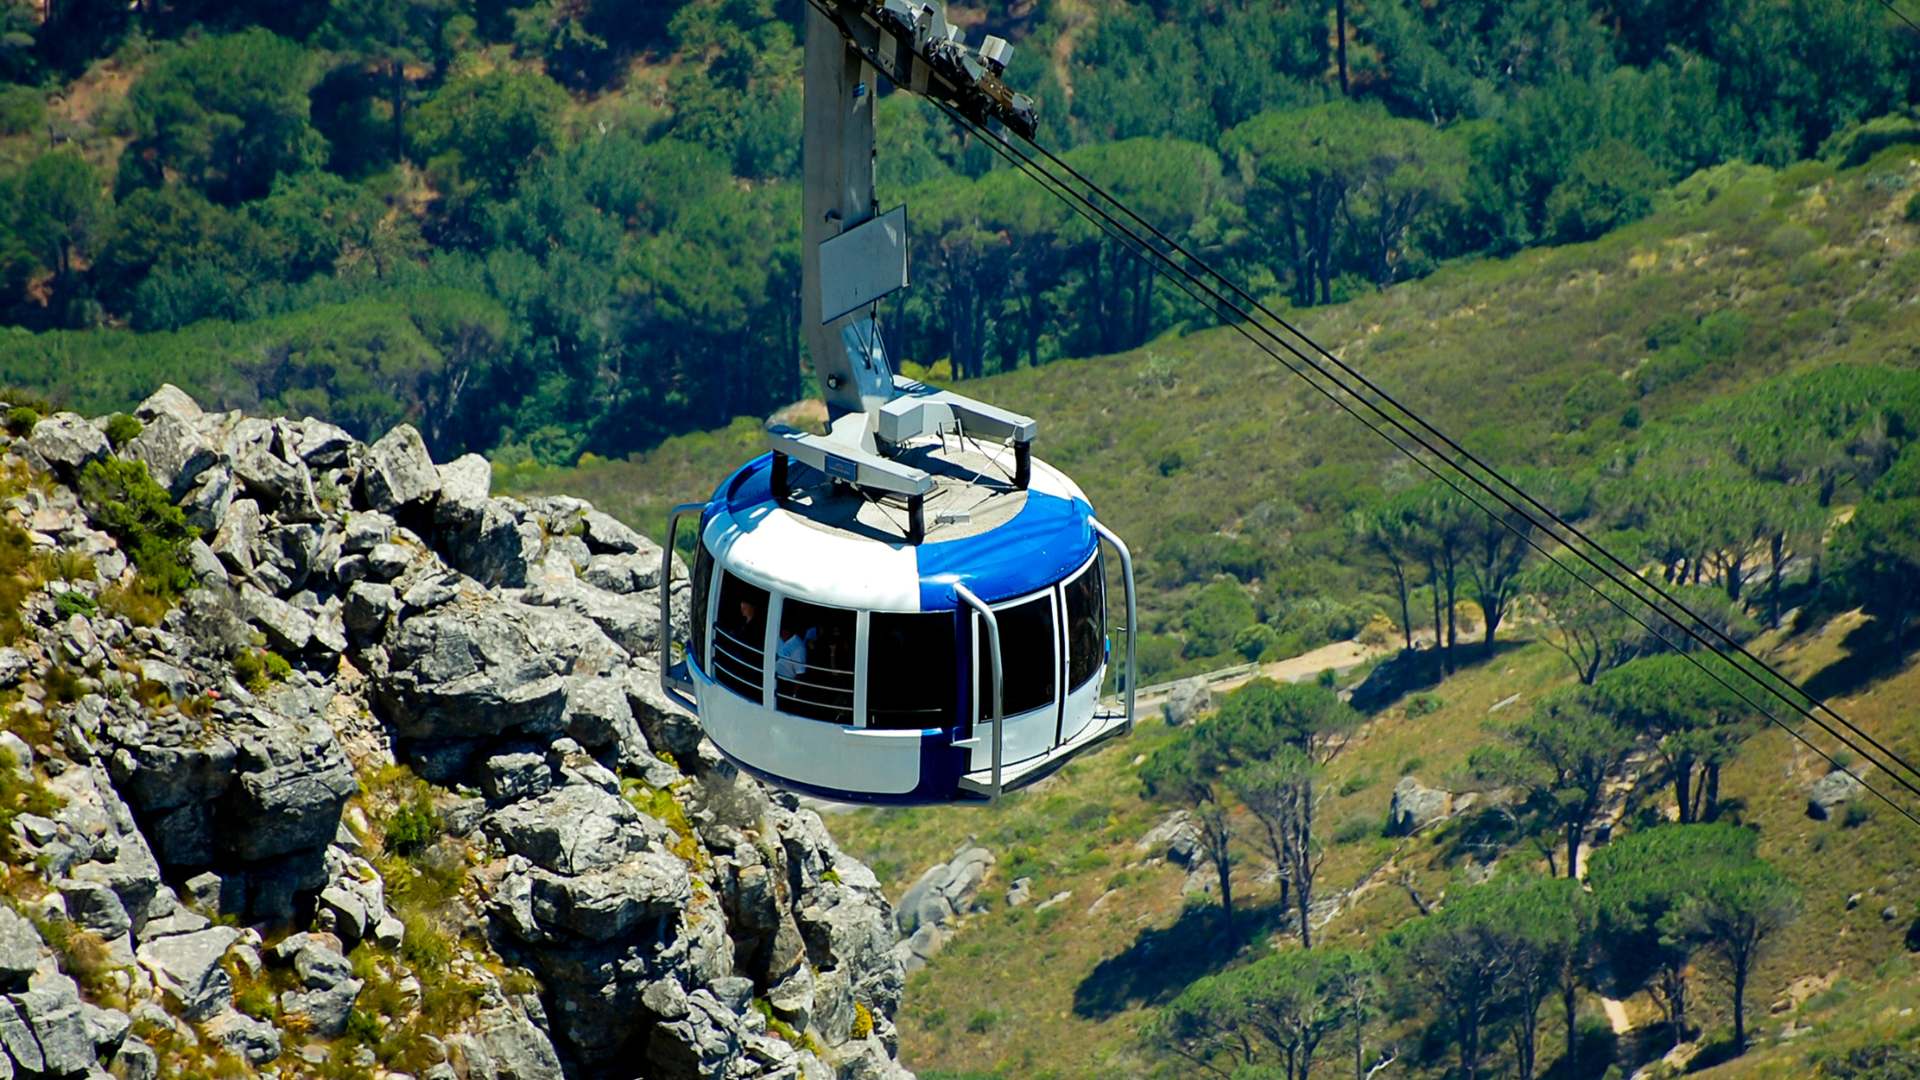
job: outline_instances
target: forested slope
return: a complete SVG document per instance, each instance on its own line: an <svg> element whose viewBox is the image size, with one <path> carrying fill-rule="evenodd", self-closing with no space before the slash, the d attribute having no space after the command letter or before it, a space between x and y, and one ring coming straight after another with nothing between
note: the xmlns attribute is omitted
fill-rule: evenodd
<svg viewBox="0 0 1920 1080"><path fill-rule="evenodd" d="M161 5L9 0L0 10L1 319L20 330L0 343L0 376L95 411L129 407L157 371L220 404L321 413L370 438L401 419L415 421L441 455L471 450L550 463L644 451L667 435L760 415L805 391L796 315L800 0L419 0ZM1590 238L1647 213L1663 186L1723 161L1854 163L1911 129L1916 48L1890 13L1852 0L1721 0L1678 8L1607 0L1474 3L997 0L953 9L968 34L1003 33L1018 45L1009 78L1041 101L1043 140L1238 277L1301 306L1364 295L1459 258ZM886 313L896 355L968 376L1132 348L1195 316L1171 291L913 100L889 94L880 103L882 200L911 204L918 286Z"/></svg>

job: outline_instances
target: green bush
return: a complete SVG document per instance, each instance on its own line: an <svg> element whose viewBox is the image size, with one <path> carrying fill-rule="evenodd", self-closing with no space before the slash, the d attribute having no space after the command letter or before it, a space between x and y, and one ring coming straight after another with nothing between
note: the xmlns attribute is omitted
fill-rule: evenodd
<svg viewBox="0 0 1920 1080"><path fill-rule="evenodd" d="M11 407L5 415L5 425L8 432L16 437L23 437L29 434L41 419L41 414L34 408L25 405Z"/></svg>
<svg viewBox="0 0 1920 1080"><path fill-rule="evenodd" d="M117 413L109 418L105 428L105 434L110 444L116 449L122 448L140 435L143 430L143 423L135 417L125 413Z"/></svg>
<svg viewBox="0 0 1920 1080"><path fill-rule="evenodd" d="M1442 700L1434 694L1418 693L1409 697L1405 709L1406 716L1411 719L1416 719L1430 714L1439 710L1443 704Z"/></svg>
<svg viewBox="0 0 1920 1080"><path fill-rule="evenodd" d="M89 463L82 472L78 486L82 503L92 521L115 537L142 577L153 584L159 595L176 596L189 589L194 581L188 568L187 547L196 535L167 494L151 477L144 463L115 458Z"/></svg>
<svg viewBox="0 0 1920 1080"><path fill-rule="evenodd" d="M272 651L248 648L234 656L231 665L235 678L255 694L263 692L275 683L284 682L292 673L291 665L285 658Z"/></svg>
<svg viewBox="0 0 1920 1080"><path fill-rule="evenodd" d="M402 805L386 818L382 827L385 850L399 856L410 857L423 851L441 835L442 825L438 814L424 793L419 793L412 801Z"/></svg>
<svg viewBox="0 0 1920 1080"><path fill-rule="evenodd" d="M1227 651L1241 630L1255 622L1255 610L1251 600L1239 585L1228 581L1218 581L1204 588L1182 617L1185 640L1184 655L1190 658L1212 657Z"/></svg>
<svg viewBox="0 0 1920 1080"><path fill-rule="evenodd" d="M59 594L55 600L55 612L63 619L67 619L76 614L92 617L97 611L99 606L92 596L76 591L67 591Z"/></svg>
<svg viewBox="0 0 1920 1080"><path fill-rule="evenodd" d="M1279 636L1272 628L1263 624L1256 623L1241 629L1234 635L1232 649L1246 660L1250 662L1259 660L1272 647L1278 642Z"/></svg>
<svg viewBox="0 0 1920 1080"><path fill-rule="evenodd" d="M45 116L45 105L41 92L29 86L0 86L0 135L17 135L26 133L39 127Z"/></svg>
<svg viewBox="0 0 1920 1080"><path fill-rule="evenodd" d="M1356 815L1344 819L1337 824L1333 832L1333 843L1341 845L1358 842L1381 834L1383 827L1380 820L1364 815Z"/></svg>

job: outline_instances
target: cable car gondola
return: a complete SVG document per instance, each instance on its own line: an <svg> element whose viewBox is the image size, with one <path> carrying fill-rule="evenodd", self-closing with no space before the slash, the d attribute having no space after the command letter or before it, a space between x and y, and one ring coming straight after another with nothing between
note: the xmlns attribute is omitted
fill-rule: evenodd
<svg viewBox="0 0 1920 1080"><path fill-rule="evenodd" d="M894 85L992 108L999 98L1031 110L996 81L1009 47L989 38L993 95L953 84L953 72L915 62L927 36L949 53L963 46L935 9L900 0L825 0L807 11L802 308L811 356L829 411L824 435L771 427L768 450L722 481L708 500L674 508L663 558L670 563L681 522L696 515L689 638L674 642L670 590L662 588L662 688L697 714L708 737L735 765L779 787L841 801L923 803L991 799L1050 774L1079 753L1132 729L1135 596L1130 554L1070 478L1031 455L1037 424L1027 417L892 374L873 313L876 301L906 283L905 208L877 215L873 197L872 57L891 41ZM1107 551L1117 557L1127 613L1124 657L1112 655L1107 615ZM1102 707L1102 689L1116 662L1125 692L1123 708Z"/></svg>

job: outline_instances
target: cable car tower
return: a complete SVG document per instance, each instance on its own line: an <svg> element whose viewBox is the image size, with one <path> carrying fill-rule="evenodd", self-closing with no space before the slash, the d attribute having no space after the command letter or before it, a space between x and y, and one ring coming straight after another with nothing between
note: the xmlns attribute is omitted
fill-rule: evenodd
<svg viewBox="0 0 1920 1080"><path fill-rule="evenodd" d="M1133 719L1135 595L1130 554L1071 479L1033 456L1034 419L897 375L886 358L876 301L907 284L905 207L881 213L874 195L875 62L896 88L932 98L972 119L1033 134L1034 105L1000 81L1012 47L995 36L970 49L939 7L919 0L811 0L805 26L802 324L829 416L825 435L770 426L767 451L722 481L708 501L675 507L663 560L671 561L680 520L698 514L689 639L675 660L670 590L662 588L662 689L695 712L713 743L739 767L777 786L843 801L909 803L989 800L1050 774L1077 754L1131 729ZM1124 709L1102 708L1101 691L1111 663L1103 544L1118 556L1125 593Z"/></svg>

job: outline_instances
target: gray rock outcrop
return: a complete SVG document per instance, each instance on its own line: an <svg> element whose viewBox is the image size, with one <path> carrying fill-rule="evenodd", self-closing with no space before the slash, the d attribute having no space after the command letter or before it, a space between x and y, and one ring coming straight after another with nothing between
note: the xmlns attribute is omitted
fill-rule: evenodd
<svg viewBox="0 0 1920 1080"><path fill-rule="evenodd" d="M0 434L0 456L46 477L0 505L33 541L88 554L97 580L57 585L96 599L138 575L118 540L89 519L70 485L85 464L114 455L143 466L203 531L185 554L196 583L152 626L101 603L81 612L56 608L52 586L27 597L21 638L0 651L0 681L38 721L0 739L22 782L46 787L50 811L15 815L11 838L47 890L30 912L95 938L109 961L104 991L69 980L31 920L0 904L0 1077L14 1075L154 1077L219 1058L287 1078L329 1059L325 1042L369 1025L407 1024L418 1067L403 1075L365 1043L353 1064L376 1075L493 1080L550 1080L619 1074L670 1077L900 1077L893 1020L906 981L900 927L872 872L836 848L819 816L732 769L658 687L659 588L686 589L684 566L663 579L658 545L578 499L496 497L488 463L474 455L436 466L418 432L404 425L366 446L331 424L206 412L178 389L164 386L135 409L143 431L116 452L93 421L61 413L21 440ZM919 905L946 923L975 908L992 856L972 848L950 859ZM425 995L450 984L464 1007L441 1028L421 1029ZM58 666L74 688L56 699L45 687Z"/></svg>
<svg viewBox="0 0 1920 1080"><path fill-rule="evenodd" d="M1865 789L1863 783L1853 773L1836 768L1811 784L1808 795L1807 815L1817 820L1828 820L1839 807L1861 795Z"/></svg>
<svg viewBox="0 0 1920 1080"><path fill-rule="evenodd" d="M1402 776L1394 787L1388 811L1387 827L1389 834L1399 836L1410 835L1447 816L1450 811L1453 796L1447 791L1426 787L1412 775Z"/></svg>

